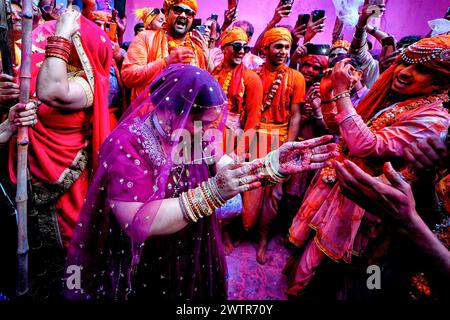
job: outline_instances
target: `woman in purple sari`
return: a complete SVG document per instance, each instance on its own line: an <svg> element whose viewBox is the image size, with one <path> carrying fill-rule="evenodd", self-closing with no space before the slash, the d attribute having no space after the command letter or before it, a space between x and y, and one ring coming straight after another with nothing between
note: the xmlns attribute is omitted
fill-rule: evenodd
<svg viewBox="0 0 450 320"><path fill-rule="evenodd" d="M226 96L218 83L206 72L192 66L175 65L167 68L133 104L118 126L105 141L99 155L99 168L89 190L69 251L67 266L81 266L81 289L68 290L65 295L70 299L84 299L168 301L218 301L226 299L226 267L216 218L213 212L227 200L242 192L259 187L262 180L280 179L292 173L324 166L323 162L332 156L333 144L322 145L332 137L324 137L301 143L292 143L279 149L277 156L282 159L269 176L262 161L248 163L226 162L227 156L221 157L213 152L222 150L222 146L215 146L214 140L221 142L222 138L210 133L220 133L226 118Z"/></svg>

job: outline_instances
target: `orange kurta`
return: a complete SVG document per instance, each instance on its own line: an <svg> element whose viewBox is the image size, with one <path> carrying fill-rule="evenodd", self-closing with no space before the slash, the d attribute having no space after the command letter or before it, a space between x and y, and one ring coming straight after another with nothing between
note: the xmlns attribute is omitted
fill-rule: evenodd
<svg viewBox="0 0 450 320"><path fill-rule="evenodd" d="M271 105L262 112L260 127L258 137L258 149L254 157L261 158L265 156L272 150L278 147L287 140L287 136L291 113L291 105L304 103L306 86L304 78L302 74L284 65L277 68L272 67L266 63L259 72L263 85L263 107L272 89L273 84L281 70L284 71L281 83L274 96ZM269 186L260 188L243 194L243 223L245 228L248 229L256 224L260 217L262 218L260 225L260 232L266 232L277 210L279 200L282 193L281 184L273 187ZM279 130L280 136L273 136L273 129Z"/></svg>
<svg viewBox="0 0 450 320"><path fill-rule="evenodd" d="M226 129L224 132L224 153L237 152L248 152L256 145L256 131L259 127L261 116L261 109L263 90L261 81L256 73L241 65L229 70L225 70L222 63L212 73L227 94L228 102L228 114L226 124ZM243 129L248 138L247 143L242 144L243 148L237 151L237 134L239 129ZM244 137L243 143L247 140Z"/></svg>
<svg viewBox="0 0 450 320"><path fill-rule="evenodd" d="M267 101L273 83L280 69L283 68L285 71L283 78L281 87L277 91L270 108L266 109L262 114L261 122L269 124L282 124L290 121L290 109L292 104L299 104L305 102L306 88L306 84L303 75L299 72L284 65L282 67L274 68L270 66L266 63L259 73L262 81L264 90L263 101Z"/></svg>
<svg viewBox="0 0 450 320"><path fill-rule="evenodd" d="M178 45L176 41L170 40L165 30L154 31L149 29L138 34L132 42L128 50L127 55L123 63L121 72L122 80L127 87L132 88L131 101L134 101L137 97L155 78L159 74L163 71L166 66L164 58L169 55L170 49ZM195 59L191 64L206 70L206 61L202 49L191 42L195 50ZM188 35L185 40L190 42Z"/></svg>
<svg viewBox="0 0 450 320"><path fill-rule="evenodd" d="M263 91L262 82L256 73L243 66L243 71L241 79L235 79L236 75L235 72L227 89L225 83L226 80L230 71L232 72L235 70L227 70L220 68L216 68L212 73L224 90L226 89L228 100L228 111L235 114L239 114L241 117L241 126L244 130L253 129L257 129L259 125L261 117L261 110ZM232 83L236 81L240 83L238 92L236 93L231 89Z"/></svg>

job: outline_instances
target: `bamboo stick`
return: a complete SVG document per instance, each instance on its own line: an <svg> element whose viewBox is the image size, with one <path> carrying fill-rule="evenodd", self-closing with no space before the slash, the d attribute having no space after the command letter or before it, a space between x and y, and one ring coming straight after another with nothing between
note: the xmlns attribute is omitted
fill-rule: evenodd
<svg viewBox="0 0 450 320"><path fill-rule="evenodd" d="M18 244L17 248L18 258L18 281L16 293L19 297L25 295L28 291L28 254L29 248L28 243L27 220L27 157L29 140L28 139L28 127L19 127L17 143L18 150L17 165L17 187L16 200L18 216ZM19 103L24 107L29 101L30 84L31 76L32 32L33 17L32 10L32 0L23 0L22 23L22 57L20 73L20 92Z"/></svg>

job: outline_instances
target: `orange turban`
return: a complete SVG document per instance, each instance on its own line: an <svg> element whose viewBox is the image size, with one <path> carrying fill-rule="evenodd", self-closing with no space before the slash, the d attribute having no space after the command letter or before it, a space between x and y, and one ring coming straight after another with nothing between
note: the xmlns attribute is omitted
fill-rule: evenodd
<svg viewBox="0 0 450 320"><path fill-rule="evenodd" d="M221 37L221 46L225 46L226 45L232 43L236 41L243 41L248 42L248 37L246 33L242 28L238 27L231 27L233 28L229 28L224 31Z"/></svg>
<svg viewBox="0 0 450 320"><path fill-rule="evenodd" d="M109 12L107 12L98 10L96 11L91 11L88 18L92 21L99 20L106 22L111 22L112 18L112 14Z"/></svg>
<svg viewBox="0 0 450 320"><path fill-rule="evenodd" d="M347 52L350 48L350 42L349 42L345 40L336 40L338 41L334 42L330 51L334 50L332 49L342 48L346 50Z"/></svg>
<svg viewBox="0 0 450 320"><path fill-rule="evenodd" d="M198 5L196 0L165 0L164 3L164 8L166 15L169 11L170 7L176 4L183 4L189 6L196 14L198 11Z"/></svg>
<svg viewBox="0 0 450 320"><path fill-rule="evenodd" d="M271 44L278 41L283 40L288 41L292 46L292 40L293 42L292 36L289 30L285 28L281 27L277 27L269 30L265 33L262 42L262 47L265 48L269 46Z"/></svg>
<svg viewBox="0 0 450 320"><path fill-rule="evenodd" d="M159 10L155 10L155 8L147 7L146 8L142 8L135 10L135 12L136 18L140 19L144 24L144 27L147 28L153 21L156 18L160 12Z"/></svg>
<svg viewBox="0 0 450 320"><path fill-rule="evenodd" d="M304 56L301 60L301 64L308 62L319 63L323 72L328 66L328 57L323 55L312 55L311 54Z"/></svg>
<svg viewBox="0 0 450 320"><path fill-rule="evenodd" d="M434 37L422 39L406 48L401 54L401 58L406 62L412 64L420 63L431 70L436 71L446 76L450 77L450 35L439 35Z"/></svg>

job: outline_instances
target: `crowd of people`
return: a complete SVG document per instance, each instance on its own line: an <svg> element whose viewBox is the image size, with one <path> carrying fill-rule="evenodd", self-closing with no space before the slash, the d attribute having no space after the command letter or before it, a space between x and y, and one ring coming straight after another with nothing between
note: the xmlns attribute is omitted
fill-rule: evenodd
<svg viewBox="0 0 450 320"><path fill-rule="evenodd" d="M193 26L198 10L197 0L165 0L158 8L139 8L132 41L123 42L127 18L107 1L75 1L66 8L44 0L33 3L30 104L16 104L20 94L19 82L22 8L20 1L12 0L14 74L0 73L0 189L0 245L5 258L0 275L0 298L13 300L17 275L17 213L13 199L17 180L17 132L20 125L29 128L28 191L29 290L25 295L33 300L186 301L222 301L227 299L227 256L243 241L256 241L255 260L264 267L270 254L267 247L273 234L280 234L291 254L282 271L287 282L286 298L313 300L439 300L447 298L450 275L450 118L449 109L450 71L450 36L444 32L436 35L408 36L395 43L390 33L372 25L370 19L385 12L386 5L363 2L352 39L344 40L342 19L336 18L331 45L314 44L314 36L324 31L325 16L315 11L291 26L282 22L293 13L293 1L279 1L274 9L274 14L253 47L249 46L255 30L251 22L239 19L237 6L227 7L221 27L214 13L199 26ZM368 266L380 266L383 291L367 288ZM73 266L80 267L80 286L66 286ZM381 54L371 49L368 33L381 43Z"/></svg>

